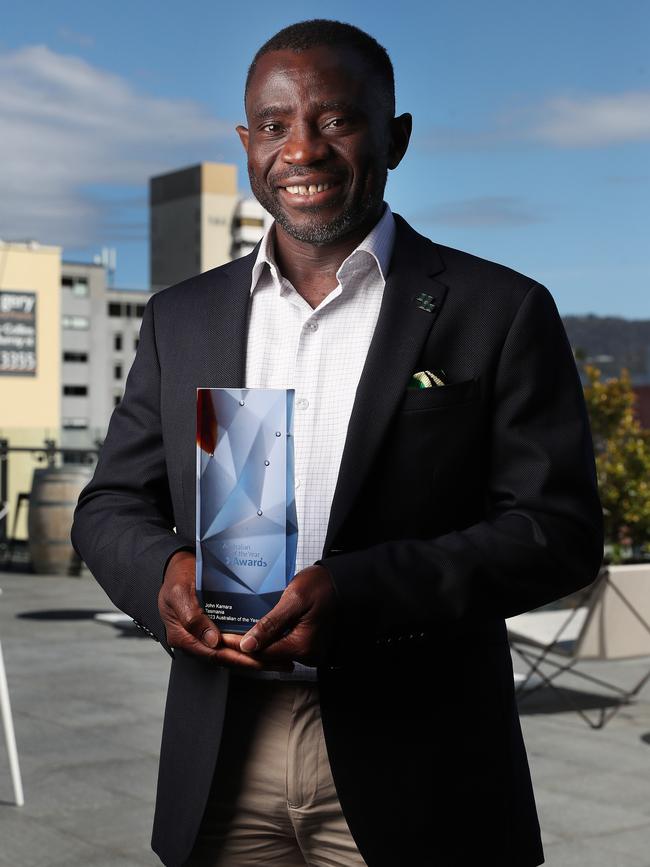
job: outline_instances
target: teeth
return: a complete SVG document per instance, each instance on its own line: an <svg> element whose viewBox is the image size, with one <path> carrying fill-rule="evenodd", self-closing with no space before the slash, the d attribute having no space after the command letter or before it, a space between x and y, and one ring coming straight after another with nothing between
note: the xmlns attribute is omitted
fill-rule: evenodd
<svg viewBox="0 0 650 867"><path fill-rule="evenodd" d="M308 186L304 185L297 185L287 186L286 189L289 193L296 195L309 196L326 190L330 188L330 184L325 183L316 185L312 184Z"/></svg>

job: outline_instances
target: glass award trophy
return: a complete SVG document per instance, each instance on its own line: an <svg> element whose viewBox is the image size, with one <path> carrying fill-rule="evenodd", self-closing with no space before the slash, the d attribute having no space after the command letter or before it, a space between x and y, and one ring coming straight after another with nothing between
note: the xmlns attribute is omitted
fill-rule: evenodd
<svg viewBox="0 0 650 867"><path fill-rule="evenodd" d="M294 480L293 423L294 389L198 388L197 393L196 538L197 545L196 576L197 595L206 613L223 631L244 633L276 604L295 571L297 529Z"/></svg>

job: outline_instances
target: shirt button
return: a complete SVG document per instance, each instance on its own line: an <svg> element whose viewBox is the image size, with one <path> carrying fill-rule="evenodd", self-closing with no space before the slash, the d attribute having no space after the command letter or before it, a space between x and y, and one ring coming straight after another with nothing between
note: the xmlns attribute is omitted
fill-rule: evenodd
<svg viewBox="0 0 650 867"><path fill-rule="evenodd" d="M317 331L319 326L317 321L309 321L305 324L304 328L309 331L313 332Z"/></svg>
<svg viewBox="0 0 650 867"><path fill-rule="evenodd" d="M307 409L309 405L309 401L305 398L301 398L296 401L296 406L300 409L305 410Z"/></svg>
<svg viewBox="0 0 650 867"><path fill-rule="evenodd" d="M301 484L301 480L298 478L296 478L295 481L295 488L297 489L299 488Z"/></svg>

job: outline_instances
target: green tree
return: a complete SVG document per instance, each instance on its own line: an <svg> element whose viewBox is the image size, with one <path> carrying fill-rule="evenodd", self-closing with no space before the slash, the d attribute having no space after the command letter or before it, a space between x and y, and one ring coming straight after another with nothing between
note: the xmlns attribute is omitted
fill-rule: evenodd
<svg viewBox="0 0 650 867"><path fill-rule="evenodd" d="M613 558L620 561L624 549L631 547L633 555L639 555L648 550L650 541L650 433L642 429L634 414L634 396L628 372L624 370L619 377L601 381L600 369L587 364L584 369L588 381L584 391L594 440L599 487L604 516L606 541L611 545Z"/></svg>

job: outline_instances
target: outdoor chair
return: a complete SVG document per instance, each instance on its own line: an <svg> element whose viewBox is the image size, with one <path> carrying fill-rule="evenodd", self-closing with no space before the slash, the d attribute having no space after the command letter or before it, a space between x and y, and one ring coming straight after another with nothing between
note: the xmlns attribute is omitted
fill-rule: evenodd
<svg viewBox="0 0 650 867"><path fill-rule="evenodd" d="M543 687L551 688L564 704L572 708L594 729L602 728L621 706L635 697L650 678L650 564L611 566L604 569L594 583L576 596L572 607L555 610L541 609L510 618L506 621L511 648L528 667L516 686L517 695L523 700ZM558 689L554 681L561 675L566 673L607 690L617 699L613 707L600 709L594 721L566 690ZM582 662L627 660L648 657L648 670L634 686L627 688L594 676L581 668Z"/></svg>

